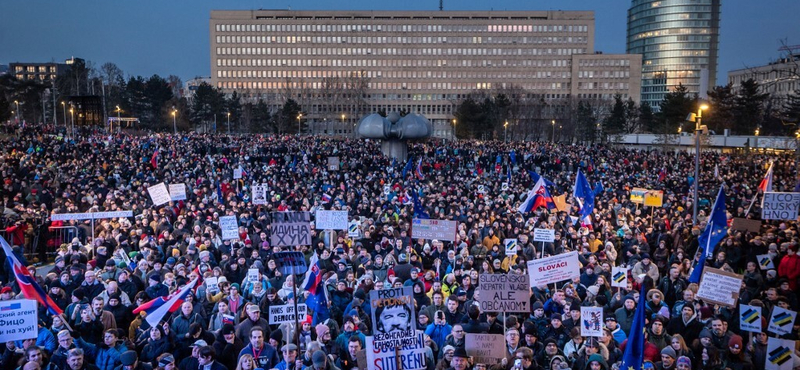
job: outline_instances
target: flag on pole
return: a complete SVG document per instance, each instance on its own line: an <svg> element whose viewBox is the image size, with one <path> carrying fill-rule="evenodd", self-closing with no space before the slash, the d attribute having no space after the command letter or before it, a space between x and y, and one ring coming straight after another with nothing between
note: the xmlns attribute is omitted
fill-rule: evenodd
<svg viewBox="0 0 800 370"><path fill-rule="evenodd" d="M133 310L134 315L144 311L147 313L145 320L153 327L157 326L165 316L169 313L175 312L181 305L185 299L192 291L198 281L197 277L179 290L170 296L162 297L158 297L145 303Z"/></svg>
<svg viewBox="0 0 800 370"><path fill-rule="evenodd" d="M581 216L582 221L583 220L590 216L593 212L594 204L595 192L591 187L582 171L579 168L576 178L576 182L573 191L573 196L579 200Z"/></svg>
<svg viewBox="0 0 800 370"><path fill-rule="evenodd" d="M306 273L303 286L303 289L308 291L312 293L316 292L316 287L321 283L322 276L317 255L315 253L311 258L309 263L310 267Z"/></svg>
<svg viewBox="0 0 800 370"><path fill-rule="evenodd" d="M25 298L35 300L46 308L51 315L59 315L64 314L62 310L46 293L30 273L25 265L24 267L14 254L12 248L2 236L0 236L0 242L5 253L10 266L13 271L15 279L19 286L21 291Z"/></svg>
<svg viewBox="0 0 800 370"><path fill-rule="evenodd" d="M773 170L774 162L771 162L768 170L758 187L758 189L762 191L763 192L770 192L772 191L773 175Z"/></svg>
<svg viewBox="0 0 800 370"><path fill-rule="evenodd" d="M415 172L416 176L417 176L418 180L424 180L424 177L422 171L422 159L419 159Z"/></svg>
<svg viewBox="0 0 800 370"><path fill-rule="evenodd" d="M709 257L713 258L715 246L724 238L727 233L728 228L725 201L726 197L723 188L721 186L713 206L711 216L709 222L704 231L698 239L698 244L703 251L697 264L693 270L688 280L691 283L699 283L706 260Z"/></svg>
<svg viewBox="0 0 800 370"><path fill-rule="evenodd" d="M531 178L532 182L534 183L538 182L538 181L541 176L534 171L529 169L528 173ZM544 179L545 183L545 185L551 187L555 187L555 184L550 181L546 179Z"/></svg>
<svg viewBox="0 0 800 370"><path fill-rule="evenodd" d="M407 162L403 169L401 174L403 179L404 181L409 170L411 170L411 168L413 164L413 157L410 157L407 161Z"/></svg>
<svg viewBox="0 0 800 370"><path fill-rule="evenodd" d="M158 167L158 162L159 152L158 148L156 148L151 158L151 164L154 169L157 169Z"/></svg>
<svg viewBox="0 0 800 370"><path fill-rule="evenodd" d="M414 214L414 218L421 219L430 219L429 214L425 210L425 209L422 205L417 192L411 191L411 197L413 202Z"/></svg>
<svg viewBox="0 0 800 370"><path fill-rule="evenodd" d="M664 168L663 166L659 172L658 178L658 182L663 182L665 179L667 174L665 166Z"/></svg>
<svg viewBox="0 0 800 370"><path fill-rule="evenodd" d="M557 208L552 197L545 186L545 181L541 176L528 195L525 201L519 206L518 211L523 214L528 213L543 206L549 209Z"/></svg>
<svg viewBox="0 0 800 370"><path fill-rule="evenodd" d="M640 301L637 305L633 320L620 367L620 370L642 370L644 359L645 335L645 304ZM641 285L640 297L646 297L645 284Z"/></svg>

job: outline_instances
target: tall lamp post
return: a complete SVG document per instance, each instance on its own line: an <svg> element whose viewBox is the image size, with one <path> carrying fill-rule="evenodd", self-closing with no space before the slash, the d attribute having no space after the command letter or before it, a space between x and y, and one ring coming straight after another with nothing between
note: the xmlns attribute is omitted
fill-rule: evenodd
<svg viewBox="0 0 800 370"><path fill-rule="evenodd" d="M552 140L551 140L554 144L555 140L555 120L551 120L552 130Z"/></svg>
<svg viewBox="0 0 800 370"><path fill-rule="evenodd" d="M118 128L121 129L121 109L118 104L116 107L116 111L118 115ZM111 131L113 134L113 123L111 126Z"/></svg>
<svg viewBox="0 0 800 370"><path fill-rule="evenodd" d="M456 131L457 123L457 119L454 118L452 121L453 124L452 133L454 139L457 139Z"/></svg>
<svg viewBox="0 0 800 370"><path fill-rule="evenodd" d="M346 132L345 122L346 116L343 112L341 115L342 121L342 132Z"/></svg>
<svg viewBox="0 0 800 370"><path fill-rule="evenodd" d="M696 149L695 158L695 165L693 190L694 194L693 211L693 225L697 225L697 219L699 195L699 176L700 154L700 134L703 129L702 126L702 111L708 109L708 105L701 105L695 117L695 151Z"/></svg>
<svg viewBox="0 0 800 370"><path fill-rule="evenodd" d="M172 107L172 112L171 112L173 119L173 133L176 134L177 134L176 123L176 115L177 111L175 108L175 106Z"/></svg>
<svg viewBox="0 0 800 370"><path fill-rule="evenodd" d="M298 113L297 119L298 125L298 137L301 133L301 131L300 122L302 117L302 113Z"/></svg>
<svg viewBox="0 0 800 370"><path fill-rule="evenodd" d="M14 101L16 109L16 113L15 117L18 124L19 122L19 102L16 100Z"/></svg>
<svg viewBox="0 0 800 370"><path fill-rule="evenodd" d="M230 136L230 117L231 113L229 112L227 112L227 132Z"/></svg>
<svg viewBox="0 0 800 370"><path fill-rule="evenodd" d="M67 122L66 117L66 105L64 101L61 102L63 114L63 118L65 129L65 134L67 134L68 130Z"/></svg>
<svg viewBox="0 0 800 370"><path fill-rule="evenodd" d="M504 126L504 142L507 142L507 133L508 121L505 121Z"/></svg>

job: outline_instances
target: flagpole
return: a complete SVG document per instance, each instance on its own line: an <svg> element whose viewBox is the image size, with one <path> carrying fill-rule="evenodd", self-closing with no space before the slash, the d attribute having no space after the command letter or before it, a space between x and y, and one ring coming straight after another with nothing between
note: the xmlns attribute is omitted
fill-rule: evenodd
<svg viewBox="0 0 800 370"><path fill-rule="evenodd" d="M755 195L753 197L750 204L747 209L744 215L745 219L746 218L755 202L758 196L758 190Z"/></svg>

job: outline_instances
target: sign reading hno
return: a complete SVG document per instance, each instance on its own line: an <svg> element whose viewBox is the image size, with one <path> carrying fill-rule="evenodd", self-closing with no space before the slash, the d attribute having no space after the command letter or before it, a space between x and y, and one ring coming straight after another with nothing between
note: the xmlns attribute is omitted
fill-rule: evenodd
<svg viewBox="0 0 800 370"><path fill-rule="evenodd" d="M800 206L800 193L790 192L765 192L762 203L762 220L796 220L798 216L798 209Z"/></svg>

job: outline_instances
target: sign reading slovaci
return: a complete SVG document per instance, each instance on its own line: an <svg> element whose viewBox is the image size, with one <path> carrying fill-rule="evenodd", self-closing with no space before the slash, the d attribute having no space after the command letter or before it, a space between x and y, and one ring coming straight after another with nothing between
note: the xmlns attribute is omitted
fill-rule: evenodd
<svg viewBox="0 0 800 370"><path fill-rule="evenodd" d="M416 339L413 292L410 286L390 289L378 290L371 290L370 295L371 309L372 313L374 348L379 349L402 347L412 345Z"/></svg>
<svg viewBox="0 0 800 370"><path fill-rule="evenodd" d="M271 217L270 232L271 230L270 243L271 246L288 246L311 245L310 212L272 212Z"/></svg>
<svg viewBox="0 0 800 370"><path fill-rule="evenodd" d="M170 194L166 186L163 182L158 184L148 187L148 192L155 206L159 206L163 204L169 203L171 200Z"/></svg>
<svg viewBox="0 0 800 370"><path fill-rule="evenodd" d="M219 224L221 231L221 236L222 240L239 239L238 224L236 216L220 216L219 219Z"/></svg>
<svg viewBox="0 0 800 370"><path fill-rule="evenodd" d="M800 193L788 192L765 192L762 202L762 220L796 220L798 216L798 207L800 207Z"/></svg>
<svg viewBox="0 0 800 370"><path fill-rule="evenodd" d="M293 304L288 304L286 305L273 305L269 307L269 324L273 324L292 323L295 321L294 306ZM304 320L307 313L307 306L304 304L298 304L298 317L302 318L300 321Z"/></svg>
<svg viewBox="0 0 800 370"><path fill-rule="evenodd" d="M23 299L21 300L12 300L0 302L0 340L3 343L34 338L38 337L37 304L35 300Z"/></svg>
<svg viewBox="0 0 800 370"><path fill-rule="evenodd" d="M366 369L378 369L389 370L398 369L397 364L399 360L403 365L402 370L424 370L427 368L426 359L426 348L424 342L424 333L421 331L416 331L412 343L406 346L396 348L392 347L381 348L374 345L375 341L374 337L368 336L365 338L366 346L366 356L367 364Z"/></svg>
<svg viewBox="0 0 800 370"><path fill-rule="evenodd" d="M453 221L430 219L412 219L412 238L419 239L434 239L451 241L455 241L457 222Z"/></svg>
<svg viewBox="0 0 800 370"><path fill-rule="evenodd" d="M723 270L706 267L703 271L700 284L697 293L697 297L705 301L733 308L735 307L741 287L743 276L732 273Z"/></svg>
<svg viewBox="0 0 800 370"><path fill-rule="evenodd" d="M315 228L318 230L346 230L348 226L348 211L324 210L317 210L315 216Z"/></svg>
<svg viewBox="0 0 800 370"><path fill-rule="evenodd" d="M530 312L529 308L530 300L530 287L528 278L524 275L508 274L481 274L479 277L479 288L480 292L479 301L481 312L491 311L500 312Z"/></svg>
<svg viewBox="0 0 800 370"><path fill-rule="evenodd" d="M540 259L532 260L527 262L529 278L531 287L538 287L566 280L570 280L580 276L580 267L577 252L570 252Z"/></svg>

